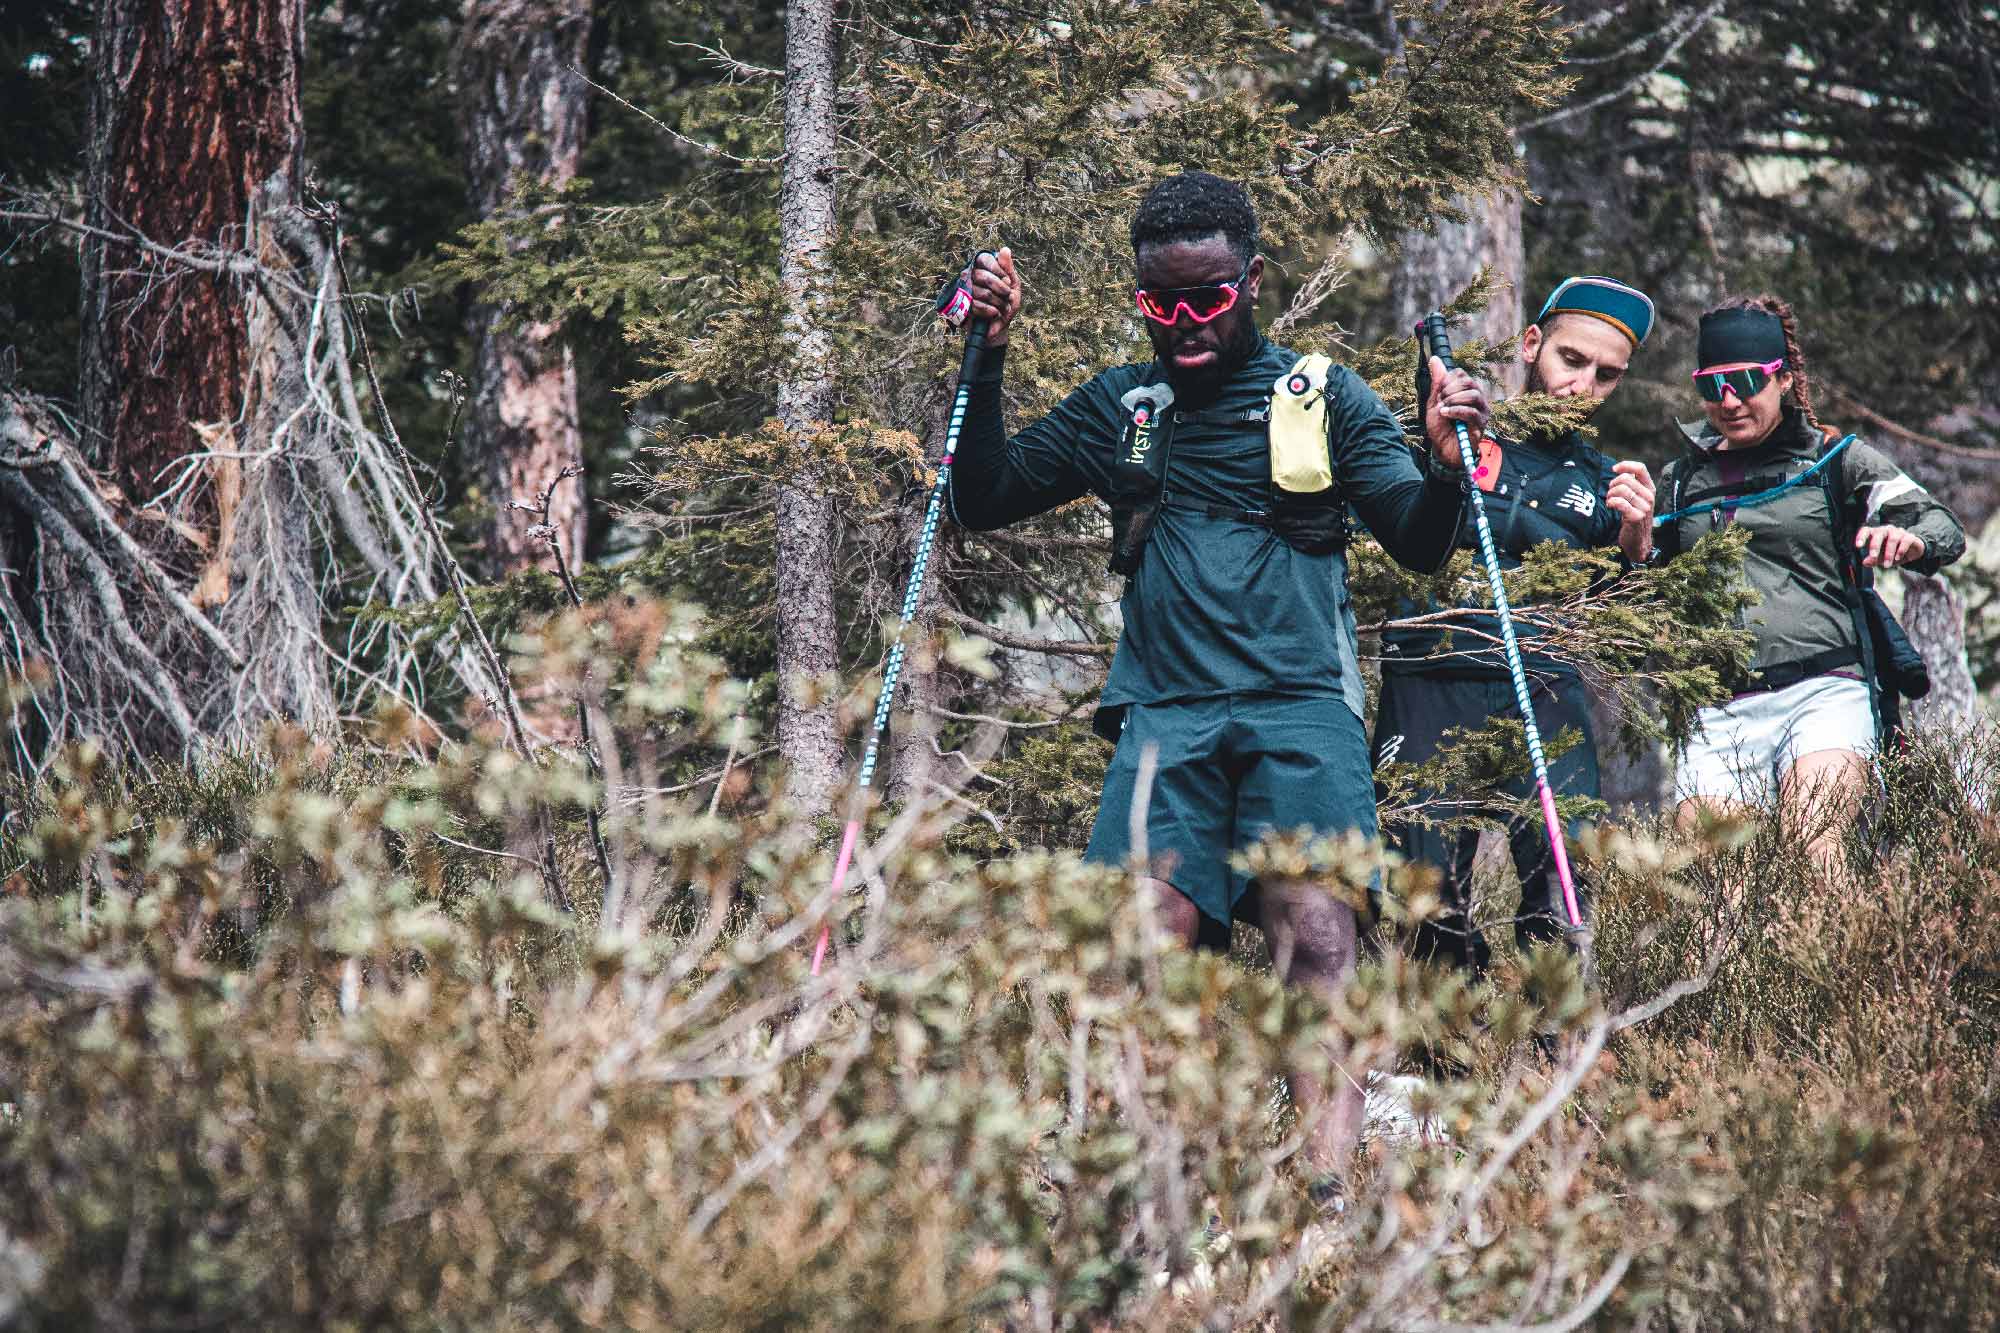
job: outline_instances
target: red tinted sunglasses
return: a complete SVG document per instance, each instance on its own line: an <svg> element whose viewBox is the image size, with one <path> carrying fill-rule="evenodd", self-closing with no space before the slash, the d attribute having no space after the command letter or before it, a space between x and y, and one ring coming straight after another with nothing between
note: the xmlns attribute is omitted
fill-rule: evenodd
<svg viewBox="0 0 2000 1333"><path fill-rule="evenodd" d="M1164 325L1174 325L1183 309L1196 324L1208 323L1234 307L1252 261L1247 261L1237 279L1228 282L1175 289L1152 290L1141 288L1134 290L1137 306L1147 318Z"/></svg>

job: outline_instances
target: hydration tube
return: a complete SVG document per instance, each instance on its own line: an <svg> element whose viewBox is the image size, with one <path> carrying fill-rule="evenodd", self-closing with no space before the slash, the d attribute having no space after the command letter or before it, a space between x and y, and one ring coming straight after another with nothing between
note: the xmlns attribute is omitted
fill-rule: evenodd
<svg viewBox="0 0 2000 1333"><path fill-rule="evenodd" d="M1657 528L1669 522L1724 509L1754 508L1774 501L1792 489L1812 479L1838 455L1858 438L1850 433L1829 449L1809 468L1775 487L1738 497L1719 497L1654 517L1653 526Z"/></svg>

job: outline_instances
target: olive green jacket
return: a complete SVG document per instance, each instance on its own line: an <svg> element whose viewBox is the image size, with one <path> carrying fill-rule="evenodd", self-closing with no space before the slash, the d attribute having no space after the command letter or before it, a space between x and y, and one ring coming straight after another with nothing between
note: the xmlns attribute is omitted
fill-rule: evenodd
<svg viewBox="0 0 2000 1333"><path fill-rule="evenodd" d="M1816 476L1758 507L1719 507L1708 512L1667 521L1654 532L1660 559L1671 559L1711 530L1736 523L1751 532L1744 573L1760 601L1744 613L1744 625L1756 632L1755 670L1809 660L1858 647L1843 569L1828 511L1826 490ZM1781 423L1765 441L1749 449L1720 450L1720 436L1705 423L1691 437L1688 452L1663 469L1656 505L1663 516L1714 498L1749 494L1779 486L1809 469L1839 436L1826 437L1813 430L1796 409L1787 407ZM1964 531L1956 517L1879 450L1857 439L1840 457L1845 532L1883 523L1905 528L1924 540L1924 555L1905 567L1927 575L1960 558L1966 547Z"/></svg>

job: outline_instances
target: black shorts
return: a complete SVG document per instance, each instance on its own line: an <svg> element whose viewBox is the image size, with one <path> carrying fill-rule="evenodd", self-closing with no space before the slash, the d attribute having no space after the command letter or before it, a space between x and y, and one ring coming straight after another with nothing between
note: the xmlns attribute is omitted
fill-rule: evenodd
<svg viewBox="0 0 2000 1333"><path fill-rule="evenodd" d="M1372 751L1377 768L1393 763L1420 764L1437 755L1446 728L1480 728L1492 717L1518 718L1518 707L1510 678L1385 671L1380 695ZM1483 970L1491 951L1471 916L1470 894L1478 830L1392 825L1385 832L1387 842L1411 860L1430 865L1442 874L1443 913L1420 929L1412 952ZM1521 883L1520 907L1514 919L1516 939L1523 948L1563 938L1565 915L1546 831L1541 817L1523 818L1494 811L1505 822L1512 858ZM1545 741L1569 727L1581 731L1583 741L1549 762L1550 783L1558 795L1600 797L1600 776L1585 686L1574 676L1544 676L1534 685L1531 700ZM1531 773L1500 789L1507 797L1533 799L1536 784ZM1474 803L1452 814L1489 813ZM1427 792L1424 796L1444 799L1449 793ZM1578 830L1573 820L1567 834L1573 838ZM1580 897L1587 886L1576 883Z"/></svg>

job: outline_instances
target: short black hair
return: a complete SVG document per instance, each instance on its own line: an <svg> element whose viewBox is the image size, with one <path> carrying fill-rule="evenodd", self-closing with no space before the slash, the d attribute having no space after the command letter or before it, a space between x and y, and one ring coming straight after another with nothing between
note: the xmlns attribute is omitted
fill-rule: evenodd
<svg viewBox="0 0 2000 1333"><path fill-rule="evenodd" d="M1218 234L1224 237L1239 260L1247 264L1259 246L1259 223L1250 197L1241 185L1206 172L1190 171L1160 181L1148 191L1133 216L1130 232L1135 257L1145 247L1188 241L1199 241Z"/></svg>

